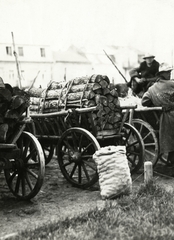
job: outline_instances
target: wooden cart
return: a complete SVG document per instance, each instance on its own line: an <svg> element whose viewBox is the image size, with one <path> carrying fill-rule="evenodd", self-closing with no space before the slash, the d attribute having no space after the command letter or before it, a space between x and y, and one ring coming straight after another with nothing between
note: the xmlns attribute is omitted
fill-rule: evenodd
<svg viewBox="0 0 174 240"><path fill-rule="evenodd" d="M4 169L5 178L9 188L14 195L18 198L24 200L28 200L36 196L36 195L40 190L43 183L44 176L45 172L45 162L42 148L39 142L35 136L31 133L24 131L26 124L30 122L30 118L24 117L22 120L18 121L14 127L13 132L8 138L6 143L0 143L0 172Z"/></svg>
<svg viewBox="0 0 174 240"><path fill-rule="evenodd" d="M144 143L145 151L145 156L144 160L147 161L151 161L154 167L157 162L160 159L166 163L166 157L159 154L159 121L162 110L162 107L137 107L139 108L131 109L128 121L128 122L134 126L139 132L141 135Z"/></svg>
<svg viewBox="0 0 174 240"><path fill-rule="evenodd" d="M104 130L98 131L92 117L92 114L97 111L97 107L92 107L88 108L80 108L65 110L58 112L52 113L32 114L31 116L33 123L28 125L29 131L34 133L41 144L43 148L46 163L48 163L52 158L55 148L56 151L58 162L62 173L67 180L74 186L82 188L88 188L98 181L98 177L96 165L93 159L93 153L101 147L112 145L125 145L131 173L135 173L142 166L144 159L144 144L141 136L137 129L130 124L125 122L127 115L132 107L128 107L128 110L122 116L122 121L118 122L117 128L106 131Z"/></svg>

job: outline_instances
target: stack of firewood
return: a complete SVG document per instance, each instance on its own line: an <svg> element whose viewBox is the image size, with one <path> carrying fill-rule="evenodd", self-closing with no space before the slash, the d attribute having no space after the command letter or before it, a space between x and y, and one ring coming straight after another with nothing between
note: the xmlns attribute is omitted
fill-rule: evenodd
<svg viewBox="0 0 174 240"><path fill-rule="evenodd" d="M30 96L30 113L46 113L53 112L75 108L88 108L96 106L97 110L93 115L93 120L98 130L113 129L121 119L121 113L117 90L113 84L111 84L108 77L104 75L91 75L93 76L88 76L76 78L68 82L58 83L54 82L46 89L36 89L32 88L29 92Z"/></svg>

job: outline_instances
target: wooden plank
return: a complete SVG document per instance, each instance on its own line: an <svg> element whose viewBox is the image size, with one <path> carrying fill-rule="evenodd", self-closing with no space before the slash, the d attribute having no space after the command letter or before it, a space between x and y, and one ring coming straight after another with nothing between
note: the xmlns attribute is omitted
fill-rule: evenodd
<svg viewBox="0 0 174 240"><path fill-rule="evenodd" d="M162 107L139 107L134 110L138 112L149 111L162 111Z"/></svg>

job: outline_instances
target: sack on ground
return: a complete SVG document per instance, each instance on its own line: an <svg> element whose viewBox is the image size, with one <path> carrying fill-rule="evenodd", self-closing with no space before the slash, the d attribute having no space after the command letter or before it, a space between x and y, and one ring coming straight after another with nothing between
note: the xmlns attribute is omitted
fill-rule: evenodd
<svg viewBox="0 0 174 240"><path fill-rule="evenodd" d="M100 192L102 199L109 199L117 197L123 195L129 195L132 191L132 182L130 170L126 154L126 147L124 146L109 146L101 148L93 154L93 158L97 166L97 170L99 175L99 178Z"/></svg>

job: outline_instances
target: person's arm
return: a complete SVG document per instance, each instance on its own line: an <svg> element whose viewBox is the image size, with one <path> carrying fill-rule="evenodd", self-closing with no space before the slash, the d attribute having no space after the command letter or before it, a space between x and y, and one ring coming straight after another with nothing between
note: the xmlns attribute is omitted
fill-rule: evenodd
<svg viewBox="0 0 174 240"><path fill-rule="evenodd" d="M140 65L139 67L131 69L129 72L129 74L131 78L136 77L140 77L140 73L139 75L140 69Z"/></svg>
<svg viewBox="0 0 174 240"><path fill-rule="evenodd" d="M145 92L143 96L141 101L142 105L143 106L152 107L153 105L153 103L151 99L150 93L148 91L146 92Z"/></svg>
<svg viewBox="0 0 174 240"><path fill-rule="evenodd" d="M155 83L157 81L158 77L154 77L150 78L143 78L139 79L139 83L145 83L146 82L147 83L152 82L150 83Z"/></svg>

